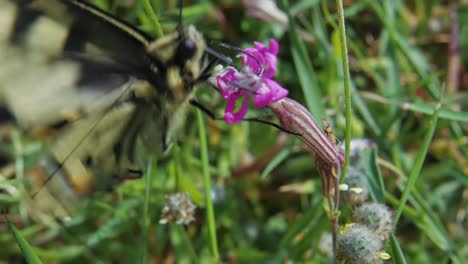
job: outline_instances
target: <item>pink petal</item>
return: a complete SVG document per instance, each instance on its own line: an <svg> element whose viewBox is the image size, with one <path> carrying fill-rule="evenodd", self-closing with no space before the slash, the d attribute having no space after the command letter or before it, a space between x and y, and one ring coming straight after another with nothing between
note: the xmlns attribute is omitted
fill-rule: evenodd
<svg viewBox="0 0 468 264"><path fill-rule="evenodd" d="M276 82L270 79L263 79L264 84L258 89L254 95L254 106L258 109L264 107L269 104L276 102L284 98L288 95L288 90L285 89Z"/></svg>
<svg viewBox="0 0 468 264"><path fill-rule="evenodd" d="M272 102L273 94L272 94L270 89L268 88L266 84L262 84L262 86L258 89L255 91L254 98L254 105L257 109L260 108L261 108L271 103Z"/></svg>
<svg viewBox="0 0 468 264"><path fill-rule="evenodd" d="M268 50L268 49L265 44L261 43L263 42L254 41L254 45L256 49L262 52L264 52Z"/></svg>
<svg viewBox="0 0 468 264"><path fill-rule="evenodd" d="M264 53L265 69L262 76L263 78L267 78L269 79L273 78L276 73L277 65L277 56L270 53L266 53L265 55Z"/></svg>
<svg viewBox="0 0 468 264"><path fill-rule="evenodd" d="M262 77L271 79L276 74L277 64L277 56L279 49L279 44L275 39L270 39L269 48L266 47L263 43L255 41L254 44L255 48L248 48L243 51L258 59L256 60L249 56L244 56L242 61L244 66L250 66L255 74L260 74L263 67L264 69Z"/></svg>
<svg viewBox="0 0 468 264"><path fill-rule="evenodd" d="M254 74L260 74L265 66L265 61L264 56L260 51L255 48L248 48L243 50L242 61L243 67L247 66L251 67Z"/></svg>
<svg viewBox="0 0 468 264"><path fill-rule="evenodd" d="M279 51L279 44L275 39L271 38L269 41L269 46L267 49L266 45L261 42L255 41L254 44L255 48L262 52L263 53L270 53L274 55L277 55Z"/></svg>
<svg viewBox="0 0 468 264"><path fill-rule="evenodd" d="M247 112L248 108L249 99L251 94L250 92L242 91L238 92L240 93L234 94L227 99L227 102L225 110L225 114L224 118L227 123L230 124L235 124L241 121L245 116ZM235 110L236 106L236 101L239 99L243 99L242 105L238 111L234 113L233 111Z"/></svg>
<svg viewBox="0 0 468 264"><path fill-rule="evenodd" d="M277 55L279 51L279 49L280 47L278 42L274 39L270 39L269 44L269 52L273 54L273 55Z"/></svg>
<svg viewBox="0 0 468 264"><path fill-rule="evenodd" d="M265 84L270 88L272 95L272 103L280 100L288 96L288 90L282 87L280 84L273 80L269 79L264 79Z"/></svg>
<svg viewBox="0 0 468 264"><path fill-rule="evenodd" d="M236 87L232 85L237 79L235 76L236 71L234 68L230 68L227 72L224 73L224 75L219 75L216 77L217 83L217 85L220 90L220 91L225 99L230 98L231 94L237 91Z"/></svg>

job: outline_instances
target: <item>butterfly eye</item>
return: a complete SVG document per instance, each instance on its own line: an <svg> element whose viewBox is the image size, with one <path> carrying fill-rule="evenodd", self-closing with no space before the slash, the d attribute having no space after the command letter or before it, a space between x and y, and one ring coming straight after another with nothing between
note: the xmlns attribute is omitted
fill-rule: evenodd
<svg viewBox="0 0 468 264"><path fill-rule="evenodd" d="M175 57L176 59L176 64L183 66L185 62L193 57L196 51L196 46L194 42L192 40L188 39L183 39L180 43L177 49Z"/></svg>

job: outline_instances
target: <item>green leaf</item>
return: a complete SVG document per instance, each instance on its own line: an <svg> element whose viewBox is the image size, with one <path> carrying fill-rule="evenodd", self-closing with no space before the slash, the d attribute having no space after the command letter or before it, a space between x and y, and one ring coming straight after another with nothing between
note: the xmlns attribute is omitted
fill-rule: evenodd
<svg viewBox="0 0 468 264"><path fill-rule="evenodd" d="M290 150L288 149L284 149L286 150L283 150L266 166L261 175L261 178L263 178L270 174L275 168L289 156L290 152Z"/></svg>
<svg viewBox="0 0 468 264"><path fill-rule="evenodd" d="M415 185L424 162L428 149L436 128L440 109L440 103L434 108L434 113L430 122L427 132L424 137L421 145L418 151L417 157L413 168L411 171L409 178L407 182L400 201L395 217L394 225L396 226L400 216L401 216L402 212L410 193L413 189Z"/></svg>
<svg viewBox="0 0 468 264"><path fill-rule="evenodd" d="M393 263L398 264L405 264L407 263L405 257L397 239L394 235L393 233L392 233L389 238L389 244L391 251L391 255Z"/></svg>
<svg viewBox="0 0 468 264"><path fill-rule="evenodd" d="M429 103L424 102L402 103L398 101L395 101L391 103L400 105L403 109L432 116L434 113L434 105ZM445 107L442 107L439 114L439 118L444 119L455 121L464 122L468 122L468 112L464 111L456 111L449 109Z"/></svg>
<svg viewBox="0 0 468 264"><path fill-rule="evenodd" d="M373 200L380 203L384 203L385 199L385 188L383 179L381 173L380 168L377 163L377 147L373 147L363 150L361 153L361 161L367 176L368 176L369 190Z"/></svg>

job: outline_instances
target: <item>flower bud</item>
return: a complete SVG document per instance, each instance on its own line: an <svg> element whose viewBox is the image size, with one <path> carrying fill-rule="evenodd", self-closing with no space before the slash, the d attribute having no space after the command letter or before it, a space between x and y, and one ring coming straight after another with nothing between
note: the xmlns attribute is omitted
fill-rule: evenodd
<svg viewBox="0 0 468 264"><path fill-rule="evenodd" d="M337 164L341 167L344 162L344 151L331 143L324 132L320 128L311 113L307 109L297 102L289 98L284 98L269 105L278 118L283 128L293 133L297 133L299 138L309 147L308 150L318 159L320 163L329 164Z"/></svg>
<svg viewBox="0 0 468 264"><path fill-rule="evenodd" d="M354 213L353 218L355 222L365 225L386 240L392 230L392 214L388 207L382 204L378 203L365 203L358 208Z"/></svg>
<svg viewBox="0 0 468 264"><path fill-rule="evenodd" d="M345 232L338 237L337 246L337 259L349 264L375 264L380 258L380 254L383 247L381 238L374 233L371 229L363 225L357 224L351 224Z"/></svg>

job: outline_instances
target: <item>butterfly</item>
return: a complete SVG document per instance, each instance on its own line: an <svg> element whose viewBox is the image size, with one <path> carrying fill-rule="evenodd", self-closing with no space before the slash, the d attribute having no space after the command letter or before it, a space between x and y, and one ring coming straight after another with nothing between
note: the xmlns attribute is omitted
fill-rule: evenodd
<svg viewBox="0 0 468 264"><path fill-rule="evenodd" d="M105 189L120 177L131 177L141 175L149 154L163 155L171 144L178 129L184 121L189 101L193 96L198 82L205 74L203 70L206 53L206 45L203 36L192 25L155 40L133 26L81 0L0 0L0 111L0 124L13 124L34 137L52 138L48 147L50 155L40 160L32 179L33 193L38 195L37 200L46 201L51 200L54 192L65 193L60 200L64 211L70 208L76 194L85 195L97 189ZM49 204L46 209L58 215L64 215L56 205ZM50 192L40 190L45 185ZM59 175L64 177L50 177Z"/></svg>

